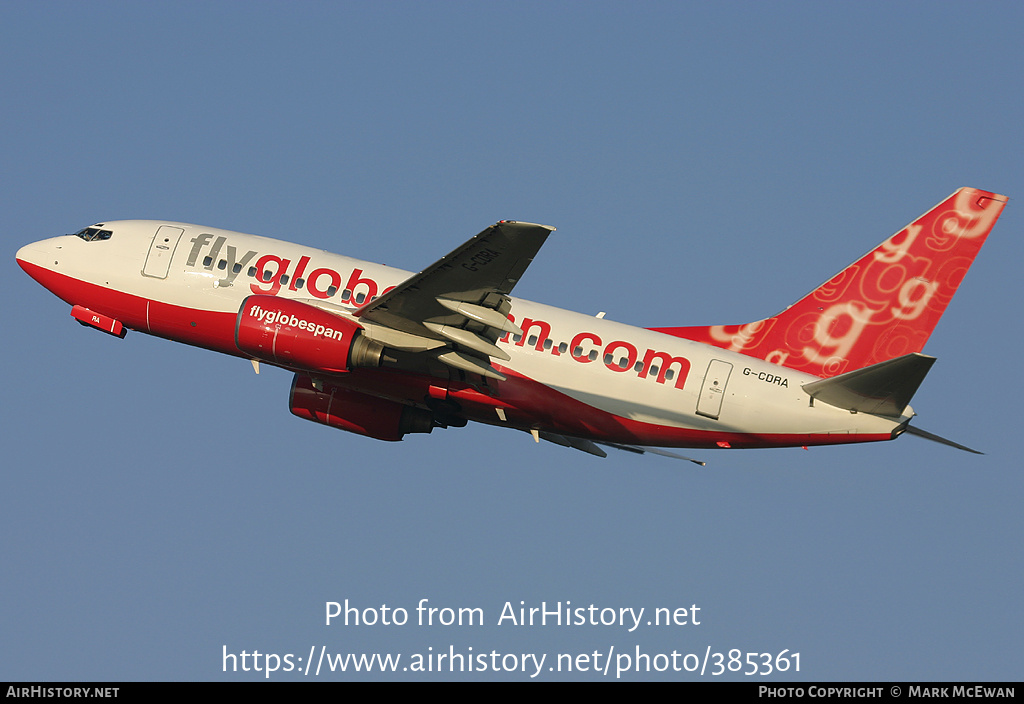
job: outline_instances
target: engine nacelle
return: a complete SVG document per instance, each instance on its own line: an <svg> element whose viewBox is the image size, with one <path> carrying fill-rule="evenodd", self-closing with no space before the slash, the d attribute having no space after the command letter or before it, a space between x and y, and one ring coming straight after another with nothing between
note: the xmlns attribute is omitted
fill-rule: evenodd
<svg viewBox="0 0 1024 704"><path fill-rule="evenodd" d="M259 360L287 367L330 373L344 373L355 367L379 367L383 346L365 337L358 323L304 303L280 297L264 295L252 295L245 299L237 315L235 339L239 350Z"/></svg>
<svg viewBox="0 0 1024 704"><path fill-rule="evenodd" d="M290 410L296 416L336 428L381 440L398 441L407 433L430 433L433 427L433 417L430 411L354 391L323 381L315 381L307 374L295 374L290 393Z"/></svg>

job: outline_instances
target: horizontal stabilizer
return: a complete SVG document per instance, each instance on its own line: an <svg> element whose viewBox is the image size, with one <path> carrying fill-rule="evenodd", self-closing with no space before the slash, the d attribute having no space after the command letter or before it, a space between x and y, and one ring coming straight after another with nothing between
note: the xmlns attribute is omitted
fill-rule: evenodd
<svg viewBox="0 0 1024 704"><path fill-rule="evenodd" d="M950 440L913 426L908 425L906 429L907 433L962 450L976 454L983 455L984 453L973 449Z"/></svg>
<svg viewBox="0 0 1024 704"><path fill-rule="evenodd" d="M847 410L891 417L900 417L934 362L936 358L918 353L912 353L826 379L805 384L802 388L814 399Z"/></svg>

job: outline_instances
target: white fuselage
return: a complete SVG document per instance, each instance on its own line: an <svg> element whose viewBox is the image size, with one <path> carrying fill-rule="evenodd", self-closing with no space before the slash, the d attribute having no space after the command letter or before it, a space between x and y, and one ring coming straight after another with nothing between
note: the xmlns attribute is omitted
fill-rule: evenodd
<svg viewBox="0 0 1024 704"><path fill-rule="evenodd" d="M885 439L914 414L909 407L900 419L853 413L820 402L815 404L801 386L818 378L752 357L666 334L514 298L510 316L523 330L523 336L507 334L496 343L511 359L494 365L508 380L496 383L493 399L465 387L449 389L452 398L463 401L472 420L617 442L672 446L739 447L823 444ZM410 277L408 272L278 240L189 224L157 221L118 221L100 226L113 234L100 242L69 235L43 240L22 248L16 256L28 272L64 300L121 321L130 328L243 357L234 343L235 318L246 296L264 294L339 306L352 310ZM375 376L390 372L373 369L359 376L359 390L373 393ZM399 395L391 382L379 394L393 398ZM445 385L447 380L428 380L422 383Z"/></svg>

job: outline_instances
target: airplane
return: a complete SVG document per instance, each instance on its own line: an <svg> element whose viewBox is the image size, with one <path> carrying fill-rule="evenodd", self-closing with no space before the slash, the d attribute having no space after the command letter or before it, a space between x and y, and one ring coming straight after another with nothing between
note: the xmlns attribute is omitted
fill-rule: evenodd
<svg viewBox="0 0 1024 704"><path fill-rule="evenodd" d="M511 297L514 288L554 227L501 220L416 274L275 239L178 222L142 220L108 221L22 247L15 257L26 273L71 306L71 316L82 324L123 339L129 329L248 359L258 375L262 363L293 372L288 407L301 418L379 440L398 441L405 435L477 422L525 431L534 437L603 457L605 447L703 462L662 449L802 447L892 440L906 432L972 452L977 451L910 425L915 414L909 402L936 359L920 352L1006 204L1006 196L963 187L819 287L773 317L741 325L642 328Z"/></svg>

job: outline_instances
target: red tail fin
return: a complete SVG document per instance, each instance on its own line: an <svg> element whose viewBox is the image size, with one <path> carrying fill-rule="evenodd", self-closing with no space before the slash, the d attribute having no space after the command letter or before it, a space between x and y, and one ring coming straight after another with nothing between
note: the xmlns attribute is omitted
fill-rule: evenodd
<svg viewBox="0 0 1024 704"><path fill-rule="evenodd" d="M962 188L805 297L774 317L739 326L653 328L658 331L735 351L825 378L915 352L920 352L992 228L1007 200L1005 196L970 188Z"/></svg>

